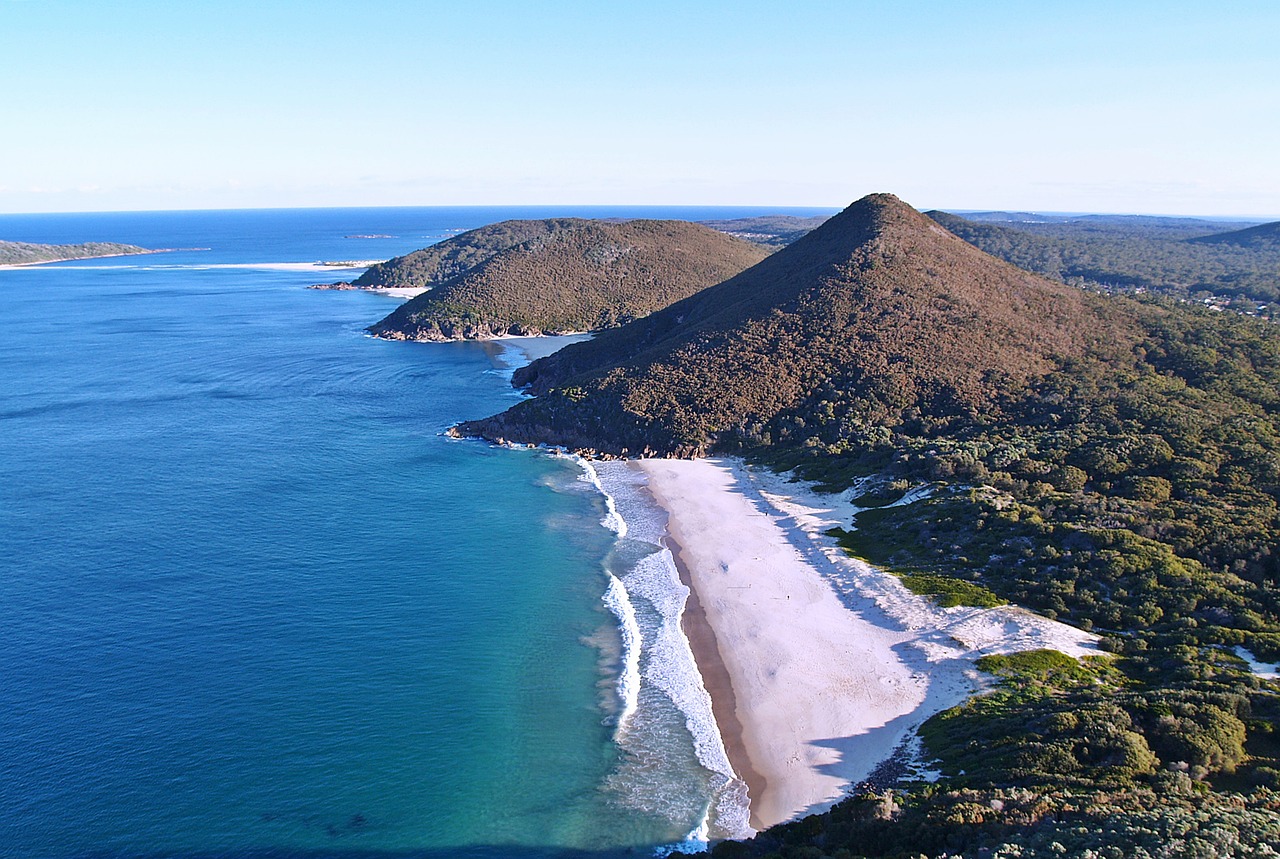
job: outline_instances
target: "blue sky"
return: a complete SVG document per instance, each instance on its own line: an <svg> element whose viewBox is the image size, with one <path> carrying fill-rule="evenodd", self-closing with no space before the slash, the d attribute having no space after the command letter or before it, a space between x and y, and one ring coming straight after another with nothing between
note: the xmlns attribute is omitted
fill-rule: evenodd
<svg viewBox="0 0 1280 859"><path fill-rule="evenodd" d="M1013 2L695 2L558 2L483 0L440 2L0 0L0 84L6 120L0 139L0 212L295 206L503 204L710 204L842 206L870 191L892 191L918 207L1027 209L1280 217L1280 2L1017 1Z"/></svg>

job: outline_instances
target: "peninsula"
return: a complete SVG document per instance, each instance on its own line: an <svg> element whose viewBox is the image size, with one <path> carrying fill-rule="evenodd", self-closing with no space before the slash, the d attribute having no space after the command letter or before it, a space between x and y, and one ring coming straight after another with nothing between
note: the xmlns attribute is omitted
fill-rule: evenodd
<svg viewBox="0 0 1280 859"><path fill-rule="evenodd" d="M22 266L72 260L155 253L155 251L133 245L101 242L93 242L74 244L42 244L22 242L0 241L0 266Z"/></svg>

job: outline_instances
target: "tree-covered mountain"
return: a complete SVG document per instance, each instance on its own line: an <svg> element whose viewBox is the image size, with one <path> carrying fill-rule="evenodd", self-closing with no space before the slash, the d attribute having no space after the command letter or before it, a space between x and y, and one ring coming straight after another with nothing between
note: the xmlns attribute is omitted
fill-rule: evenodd
<svg viewBox="0 0 1280 859"><path fill-rule="evenodd" d="M1265 224L1239 229L1231 222L1182 217L1122 215L1062 215L1016 212L976 212L960 214L932 211L928 215L980 249L1025 269L1056 280L1108 292L1145 291L1181 298L1204 298L1216 307L1273 318L1280 315L1280 223ZM818 226L825 218L764 217L702 223L771 247L784 247Z"/></svg>
<svg viewBox="0 0 1280 859"><path fill-rule="evenodd" d="M732 276L767 256L768 250L700 225L679 221L635 220L616 222L564 219L555 221L509 222L462 235L443 243L452 245L428 259L437 274L469 266L396 310L369 330L378 336L392 339L449 340L606 329L645 315Z"/></svg>
<svg viewBox="0 0 1280 859"><path fill-rule="evenodd" d="M0 241L0 265L16 265L126 255L151 253L151 251L138 246L116 243L94 242L62 245L4 241Z"/></svg>
<svg viewBox="0 0 1280 859"><path fill-rule="evenodd" d="M875 194L734 279L523 368L515 378L539 395L493 418L462 425L462 432L620 453L737 453L840 490L863 478L862 514L833 534L853 553L941 593L984 590L1098 633L1110 658L1083 664L1052 653L981 662L1000 683L996 690L933 718L920 729L926 750L944 776L937 784L880 782L872 799L854 797L826 813L765 832L752 843L719 845L720 856L1167 856L1170 843L1185 844L1191 855L1254 856L1280 842L1280 693L1251 674L1235 648L1280 662L1280 331L1271 323L1170 301L1089 294L1014 268L979 251L891 196ZM923 483L933 494L904 506L884 506Z"/></svg>

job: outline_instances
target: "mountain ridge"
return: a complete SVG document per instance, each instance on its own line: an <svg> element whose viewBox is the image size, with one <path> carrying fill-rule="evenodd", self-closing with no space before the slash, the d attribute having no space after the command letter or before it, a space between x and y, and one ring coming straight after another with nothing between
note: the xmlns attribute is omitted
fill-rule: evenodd
<svg viewBox="0 0 1280 859"><path fill-rule="evenodd" d="M577 218L551 218L543 219L507 220L463 232L432 245L371 266L350 284L355 288L430 288L462 274L502 251L527 241L550 235L560 230L575 229L587 221Z"/></svg>

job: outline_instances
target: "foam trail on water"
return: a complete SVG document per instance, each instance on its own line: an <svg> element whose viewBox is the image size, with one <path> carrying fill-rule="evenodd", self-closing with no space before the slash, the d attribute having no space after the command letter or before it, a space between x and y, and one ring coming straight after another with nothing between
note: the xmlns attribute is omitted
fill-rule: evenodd
<svg viewBox="0 0 1280 859"><path fill-rule="evenodd" d="M641 680L640 671L640 656L642 645L642 637L634 607L622 582L615 575L609 574L609 586L603 599L606 605L618 619L621 632L623 651L623 667L618 680L617 691L622 704L622 709L617 722L617 732L621 734L638 705Z"/></svg>

